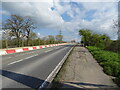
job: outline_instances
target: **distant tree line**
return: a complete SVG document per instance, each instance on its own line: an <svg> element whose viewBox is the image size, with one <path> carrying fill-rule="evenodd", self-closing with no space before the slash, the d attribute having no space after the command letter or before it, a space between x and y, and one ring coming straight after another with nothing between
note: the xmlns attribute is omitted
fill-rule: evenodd
<svg viewBox="0 0 120 90"><path fill-rule="evenodd" d="M48 44L60 43L64 42L63 40L63 36L61 35L55 35L57 36L49 35L45 37L41 38L40 38L36 32L35 34L34 30L37 28L32 18L33 17L25 16L27 17L23 17L16 15L11 15L11 17L3 22L2 27L2 39L0 40L2 43L1 47L0 48L12 48L16 47L31 46L41 45Z"/></svg>
<svg viewBox="0 0 120 90"><path fill-rule="evenodd" d="M114 51L115 52L119 52L120 48L119 50L120 40L111 40L110 37L105 34L97 34L90 31L92 30L82 29L78 31L80 32L79 33L82 37L81 43L85 46L95 46L105 50Z"/></svg>

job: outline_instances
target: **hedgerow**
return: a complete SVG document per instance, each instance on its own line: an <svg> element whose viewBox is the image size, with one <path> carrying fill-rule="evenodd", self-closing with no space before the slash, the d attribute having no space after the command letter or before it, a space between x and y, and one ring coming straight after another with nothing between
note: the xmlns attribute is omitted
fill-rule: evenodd
<svg viewBox="0 0 120 90"><path fill-rule="evenodd" d="M117 77L116 78L116 80L115 80L119 86L120 84L120 58L118 58L119 56L119 54L114 52L106 51L101 49L94 46L88 46L87 48L92 54L99 64L103 67L103 71L107 74L113 76Z"/></svg>

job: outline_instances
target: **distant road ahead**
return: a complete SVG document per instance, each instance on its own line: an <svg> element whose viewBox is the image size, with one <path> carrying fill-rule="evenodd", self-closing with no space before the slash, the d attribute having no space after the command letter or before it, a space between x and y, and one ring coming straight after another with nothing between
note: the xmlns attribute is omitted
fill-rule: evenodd
<svg viewBox="0 0 120 90"><path fill-rule="evenodd" d="M73 46L74 45L66 45L64 46L60 46L49 48L37 50L25 52L14 54L2 56L2 87L5 88L25 88L38 89L46 79L49 75L54 69L67 53Z"/></svg>

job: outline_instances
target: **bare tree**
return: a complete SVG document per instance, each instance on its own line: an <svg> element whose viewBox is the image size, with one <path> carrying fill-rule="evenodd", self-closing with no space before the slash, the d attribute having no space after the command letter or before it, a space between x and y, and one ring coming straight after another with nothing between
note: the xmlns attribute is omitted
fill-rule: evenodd
<svg viewBox="0 0 120 90"><path fill-rule="evenodd" d="M27 44L29 47L30 34L32 31L32 30L36 28L34 22L33 22L31 17L25 17L24 21L25 19L25 24L23 28L25 31L26 32Z"/></svg>
<svg viewBox="0 0 120 90"><path fill-rule="evenodd" d="M20 41L22 38L22 46L24 46L24 40L26 37L27 41L27 45L29 45L30 35L31 31L36 28L34 22L33 24L32 18L27 16L25 17L23 17L15 15L11 15L10 19L7 19L3 25L3 28L6 29L4 30L9 29L11 33L11 35L16 37L18 42L17 44L19 44L16 46L20 46Z"/></svg>
<svg viewBox="0 0 120 90"><path fill-rule="evenodd" d="M18 45L16 46L20 46L20 37L22 32L22 28L24 25L24 19L20 16L15 15L11 15L10 19L7 19L5 23L3 25L4 30L5 29L9 29L11 31L11 35L16 37L18 42Z"/></svg>

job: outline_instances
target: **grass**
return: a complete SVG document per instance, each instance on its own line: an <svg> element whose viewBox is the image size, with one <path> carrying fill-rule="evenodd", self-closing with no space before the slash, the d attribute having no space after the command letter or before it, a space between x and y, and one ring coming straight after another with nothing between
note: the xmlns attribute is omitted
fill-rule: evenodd
<svg viewBox="0 0 120 90"><path fill-rule="evenodd" d="M114 80L118 85L119 87L120 85L120 60L119 56L120 54L114 52L102 50L99 48L92 46L88 46L87 48L92 54L97 61L103 68L103 70L106 74L116 77L116 79Z"/></svg>

